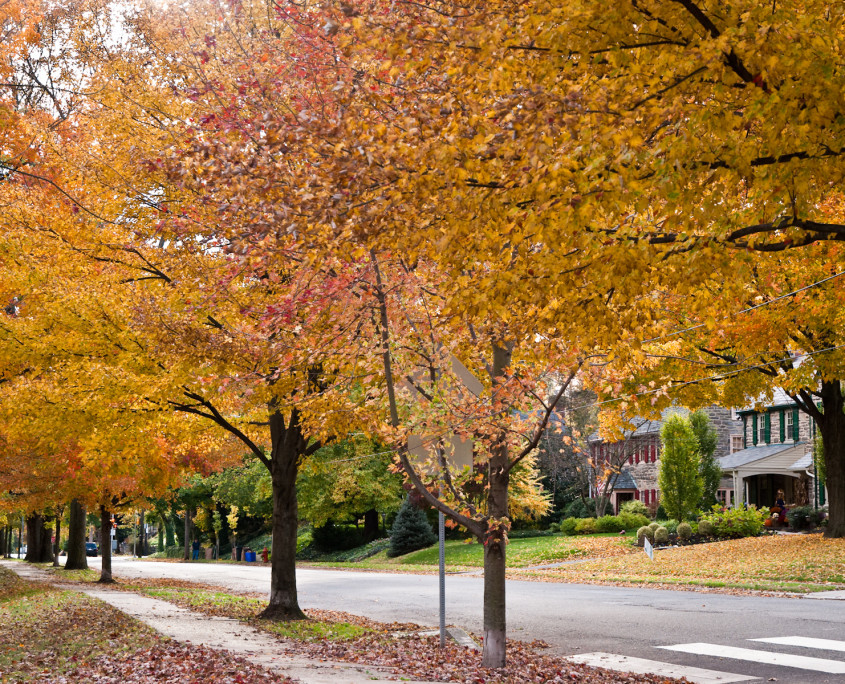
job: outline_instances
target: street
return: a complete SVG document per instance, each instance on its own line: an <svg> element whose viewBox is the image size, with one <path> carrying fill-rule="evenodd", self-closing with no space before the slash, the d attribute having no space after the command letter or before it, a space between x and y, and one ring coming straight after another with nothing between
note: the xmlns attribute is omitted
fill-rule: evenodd
<svg viewBox="0 0 845 684"><path fill-rule="evenodd" d="M845 682L845 601L832 598L787 598L552 583L508 581L508 632L511 639L547 641L555 655L600 654L626 657L699 668L742 676L731 679L721 675L711 681L744 681L750 677L797 683ZM341 610L383 621L409 621L433 627L438 622L437 576L301 568L297 572L299 599L301 607ZM199 581L251 592L267 592L271 573L268 566L143 561L119 556L112 559L115 577L165 577ZM482 631L482 577L449 574L446 581L448 622L480 635ZM100 558L88 558L91 567L99 568Z"/></svg>

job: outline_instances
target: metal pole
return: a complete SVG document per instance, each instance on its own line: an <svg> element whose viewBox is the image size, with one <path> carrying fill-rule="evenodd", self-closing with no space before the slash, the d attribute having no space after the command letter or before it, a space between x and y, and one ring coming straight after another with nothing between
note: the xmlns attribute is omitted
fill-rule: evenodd
<svg viewBox="0 0 845 684"><path fill-rule="evenodd" d="M438 513L439 560L439 620L440 642L441 648L445 646L446 636L445 611L445 517L442 511Z"/></svg>

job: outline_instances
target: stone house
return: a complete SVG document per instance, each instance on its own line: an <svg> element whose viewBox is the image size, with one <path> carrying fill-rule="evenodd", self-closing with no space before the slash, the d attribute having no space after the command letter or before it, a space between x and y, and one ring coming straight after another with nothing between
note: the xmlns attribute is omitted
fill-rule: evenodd
<svg viewBox="0 0 845 684"><path fill-rule="evenodd" d="M681 408L670 408L663 412L660 420L635 419L633 429L625 433L622 440L614 442L605 442L597 432L588 437L591 464L608 472L605 486L597 485L591 496L607 496L613 513L618 513L621 505L630 500L638 500L655 510L659 502L660 494L657 482L661 449L660 434L664 419L675 413L688 414L689 410ZM704 409L717 432L718 439L714 457L719 459L743 448L742 424L736 413L719 407L712 406ZM733 504L733 481L732 477L724 477L717 494L720 500L726 505Z"/></svg>
<svg viewBox="0 0 845 684"><path fill-rule="evenodd" d="M786 393L779 389L774 392L772 403L758 410L752 407L736 411L742 423L742 448L718 459L723 472L730 480L730 490L736 504L770 506L774 503L778 490L784 490L787 505L825 504L826 495L824 488L817 488L813 449L816 427L812 418L800 410Z"/></svg>

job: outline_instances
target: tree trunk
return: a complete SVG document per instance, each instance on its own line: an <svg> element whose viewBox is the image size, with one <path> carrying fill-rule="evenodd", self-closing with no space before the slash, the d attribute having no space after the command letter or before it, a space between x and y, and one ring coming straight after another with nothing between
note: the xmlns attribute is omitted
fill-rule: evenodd
<svg viewBox="0 0 845 684"><path fill-rule="evenodd" d="M184 545L183 560L187 561L192 559L191 538L191 511L189 507L186 507L184 521Z"/></svg>
<svg viewBox="0 0 845 684"><path fill-rule="evenodd" d="M26 519L27 535L27 552L25 558L27 562L35 563L52 562L53 558L49 531L45 527L45 518L40 514L36 513L31 515Z"/></svg>
<svg viewBox="0 0 845 684"><path fill-rule="evenodd" d="M178 528L178 516L174 509L172 510L169 515L165 530L165 545L168 547L172 547L177 546L177 541L178 535L176 531Z"/></svg>
<svg viewBox="0 0 845 684"><path fill-rule="evenodd" d="M507 532L509 525L508 515L509 457L506 434L502 431L491 446L488 466L487 537L482 540L484 544L483 640L482 667L501 668L506 665L506 585L505 580ZM511 359L510 349L496 344L493 355L493 386L504 376Z"/></svg>
<svg viewBox="0 0 845 684"><path fill-rule="evenodd" d="M62 512L57 511L55 518L55 533L52 551L53 553L53 567L60 567L59 559L60 549L61 524Z"/></svg>
<svg viewBox="0 0 845 684"><path fill-rule="evenodd" d="M379 520L378 511L374 509L370 509L364 513L364 538L367 543L377 538L379 533Z"/></svg>
<svg viewBox="0 0 845 684"><path fill-rule="evenodd" d="M0 530L0 557L7 557L8 543L8 526L3 526Z"/></svg>
<svg viewBox="0 0 845 684"><path fill-rule="evenodd" d="M70 505L68 531L68 551L67 560L65 566L65 570L72 570L87 569L88 567L85 543L86 515L86 509L80 502L74 499Z"/></svg>
<svg viewBox="0 0 845 684"><path fill-rule="evenodd" d="M281 621L307 619L298 604L296 583L295 562L298 515L296 492L296 480L299 457L305 453L306 445L299 421L299 413L294 409L290 418L289 425L285 426L284 416L271 406L270 423L272 451L270 460L273 495L273 511L270 601L268 606L261 614L262 618Z"/></svg>
<svg viewBox="0 0 845 684"><path fill-rule="evenodd" d="M831 538L845 538L845 414L844 410L845 406L839 381L822 382L821 390L823 414L818 422L823 444L826 482L829 497L828 506L828 521L825 536Z"/></svg>
<svg viewBox="0 0 845 684"><path fill-rule="evenodd" d="M112 575L111 532L112 527L110 514L104 505L100 505L101 532L101 554L102 558L101 569L101 574L98 583L114 583Z"/></svg>

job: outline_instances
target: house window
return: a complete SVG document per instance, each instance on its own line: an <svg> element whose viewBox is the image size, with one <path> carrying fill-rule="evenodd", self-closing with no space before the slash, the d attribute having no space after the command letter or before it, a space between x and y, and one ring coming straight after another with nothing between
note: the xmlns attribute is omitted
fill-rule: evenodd
<svg viewBox="0 0 845 684"><path fill-rule="evenodd" d="M717 491L717 499L723 506L727 506L729 503L728 498L728 494L727 490L721 489Z"/></svg>
<svg viewBox="0 0 845 684"><path fill-rule="evenodd" d="M794 414L792 411L788 411L785 413L786 425L786 440L793 440L794 424Z"/></svg>
<svg viewBox="0 0 845 684"><path fill-rule="evenodd" d="M758 435L757 444L759 445L766 444L766 429L765 431L766 422L764 416L760 416L758 419Z"/></svg>
<svg viewBox="0 0 845 684"><path fill-rule="evenodd" d="M731 438L730 453L734 453L743 449L743 435L732 435Z"/></svg>

